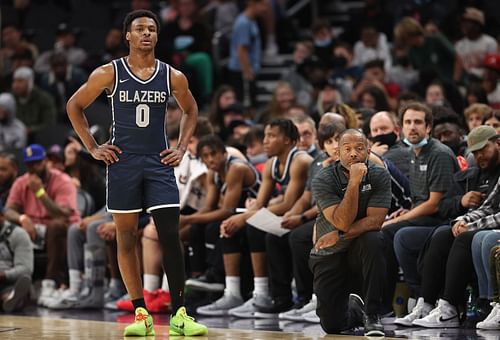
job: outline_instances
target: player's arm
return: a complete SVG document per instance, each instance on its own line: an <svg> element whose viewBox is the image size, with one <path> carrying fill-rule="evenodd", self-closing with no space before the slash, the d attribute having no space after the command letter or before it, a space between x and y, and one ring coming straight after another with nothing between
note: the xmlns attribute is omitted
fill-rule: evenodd
<svg viewBox="0 0 500 340"><path fill-rule="evenodd" d="M217 221L221 221L233 215L234 214L241 197L243 186L243 182L245 175L244 170L245 165L233 164L230 168L226 176L226 192L223 201L222 206L214 210L214 209L207 212L192 214L194 215L187 216L189 223L198 223L202 224Z"/></svg>
<svg viewBox="0 0 500 340"><path fill-rule="evenodd" d="M176 149L168 149L161 152L160 155L164 164L172 166L177 166L181 161L196 127L198 114L198 106L189 88L187 79L183 73L171 67L171 79L172 93L183 113L181 118L179 140Z"/></svg>
<svg viewBox="0 0 500 340"><path fill-rule="evenodd" d="M112 64L106 64L94 70L87 80L73 95L68 101L66 107L68 116L76 132L87 149L95 159L102 160L107 164L111 164L118 161L117 154L122 152L117 146L108 144L102 145L98 145L90 132L88 122L84 114L84 110L105 90L112 91L114 82L114 70Z"/></svg>
<svg viewBox="0 0 500 340"><path fill-rule="evenodd" d="M307 179L308 171L310 165L312 161L311 157L305 154L296 157L292 162L290 169L290 182L289 182L282 201L276 204L268 206L268 209L275 214L279 216L283 216L288 211L292 208L295 203L303 193Z"/></svg>

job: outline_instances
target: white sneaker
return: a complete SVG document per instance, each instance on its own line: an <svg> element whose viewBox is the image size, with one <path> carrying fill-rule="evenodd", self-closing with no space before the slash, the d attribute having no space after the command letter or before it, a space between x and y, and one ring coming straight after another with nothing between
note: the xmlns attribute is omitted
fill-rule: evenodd
<svg viewBox="0 0 500 340"><path fill-rule="evenodd" d="M433 308L433 306L425 302L423 297L419 297L416 304L410 313L403 317L394 319L394 324L398 325L403 326L411 327L413 322L414 321L422 318L426 316L430 313Z"/></svg>
<svg viewBox="0 0 500 340"><path fill-rule="evenodd" d="M314 309L302 315L303 320L311 323L315 323L319 324L320 323L320 319L318 315L316 313L316 309Z"/></svg>
<svg viewBox="0 0 500 340"><path fill-rule="evenodd" d="M50 299L46 301L46 307L50 309L69 309L74 308L79 300L80 296L79 292L69 289L67 289L60 294L57 298Z"/></svg>
<svg viewBox="0 0 500 340"><path fill-rule="evenodd" d="M56 282L53 280L44 279L42 282L40 294L38 298L37 303L39 306L45 306L46 302L46 300L52 296L52 295L56 290Z"/></svg>
<svg viewBox="0 0 500 340"><path fill-rule="evenodd" d="M415 326L419 326L429 328L450 328L459 327L459 317L455 307L451 305L447 300L440 299L436 308L431 311L428 315L420 319L415 320L412 324Z"/></svg>
<svg viewBox="0 0 500 340"><path fill-rule="evenodd" d="M500 303L498 303L492 302L491 304L493 308L492 309L490 313L485 320L481 321L482 322L477 323L476 328L480 329L495 330L499 330L500 328Z"/></svg>
<svg viewBox="0 0 500 340"><path fill-rule="evenodd" d="M289 311L282 313L279 314L279 318L280 320L301 321L303 320L303 315L311 311L315 311L317 307L317 298L315 294L314 293L310 301L306 304L300 308L296 309L293 309Z"/></svg>
<svg viewBox="0 0 500 340"><path fill-rule="evenodd" d="M124 294L124 295L117 299L106 302L104 306L105 309L116 310L118 310L117 303L118 301L125 300L130 300L130 296L128 294Z"/></svg>
<svg viewBox="0 0 500 340"><path fill-rule="evenodd" d="M210 304L203 306L197 308L196 312L201 315L208 316L222 316L227 315L229 310L239 306L245 303L241 297L235 296L230 293L225 289L224 294L221 298Z"/></svg>
<svg viewBox="0 0 500 340"><path fill-rule="evenodd" d="M241 305L237 307L228 310L228 315L240 318L253 318L254 314L257 310L257 309L253 304L255 300L255 294L254 296Z"/></svg>

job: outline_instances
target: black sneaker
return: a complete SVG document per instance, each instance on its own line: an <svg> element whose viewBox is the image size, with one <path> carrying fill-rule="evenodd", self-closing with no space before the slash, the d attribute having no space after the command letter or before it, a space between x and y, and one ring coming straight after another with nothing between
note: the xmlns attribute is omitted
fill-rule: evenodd
<svg viewBox="0 0 500 340"><path fill-rule="evenodd" d="M350 294L349 297L348 306L349 324L349 328L354 328L359 327L364 325L364 302L360 296L356 294Z"/></svg>
<svg viewBox="0 0 500 340"><path fill-rule="evenodd" d="M279 314L288 311L293 307L293 303L291 299L283 298L277 298L272 300L266 301L266 305L253 303L257 310L253 315L257 318L278 318Z"/></svg>
<svg viewBox="0 0 500 340"><path fill-rule="evenodd" d="M367 315L365 316L364 325L364 335L366 336L377 337L384 337L385 335L383 326L381 322L380 317L379 315Z"/></svg>
<svg viewBox="0 0 500 340"><path fill-rule="evenodd" d="M207 274L202 275L197 278L191 278L186 281L185 286L193 290L196 290L210 292L223 292L225 287L224 283L209 272L205 273Z"/></svg>
<svg viewBox="0 0 500 340"><path fill-rule="evenodd" d="M23 275L17 279L11 292L6 300L4 300L2 307L5 313L10 313L17 310L22 309L30 293L31 285L31 278L27 276Z"/></svg>

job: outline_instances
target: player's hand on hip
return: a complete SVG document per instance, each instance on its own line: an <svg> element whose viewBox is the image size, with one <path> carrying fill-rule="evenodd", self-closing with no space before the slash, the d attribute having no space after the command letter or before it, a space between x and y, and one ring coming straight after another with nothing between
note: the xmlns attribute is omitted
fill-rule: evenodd
<svg viewBox="0 0 500 340"><path fill-rule="evenodd" d="M181 149L164 149L160 154L161 158L162 156L161 162L166 165L170 166L175 167L179 165L183 157L185 152Z"/></svg>
<svg viewBox="0 0 500 340"><path fill-rule="evenodd" d="M94 159L103 161L108 165L109 165L119 161L118 154L122 153L121 149L118 146L109 144L103 144L101 145L100 145L96 148L90 151L90 152Z"/></svg>

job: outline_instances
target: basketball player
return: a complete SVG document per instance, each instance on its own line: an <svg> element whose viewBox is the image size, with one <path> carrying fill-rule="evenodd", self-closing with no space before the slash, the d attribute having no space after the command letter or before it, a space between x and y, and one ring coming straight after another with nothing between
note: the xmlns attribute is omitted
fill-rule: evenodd
<svg viewBox="0 0 500 340"><path fill-rule="evenodd" d="M67 106L68 115L74 128L93 157L107 164L107 208L112 214L117 227L118 260L121 273L135 309L135 322L124 329L124 336L147 336L154 335L153 321L145 306L136 249L139 212L144 209L152 214L163 250L163 266L168 278L171 293L173 312L170 322L170 335L204 335L208 329L187 315L184 305L184 263L178 233L179 207L179 196L173 168L180 163L196 125L198 112L197 105L189 89L186 76L168 65L155 59L154 50L158 38L159 22L155 14L146 10L137 10L128 14L124 20L124 35L129 46L129 55L97 68L90 76L88 80L69 100ZM104 90L108 93L113 117L110 142L99 146L90 133L88 123L83 112ZM179 142L175 149L169 149L166 133L166 107L168 98L173 95L183 112Z"/></svg>

